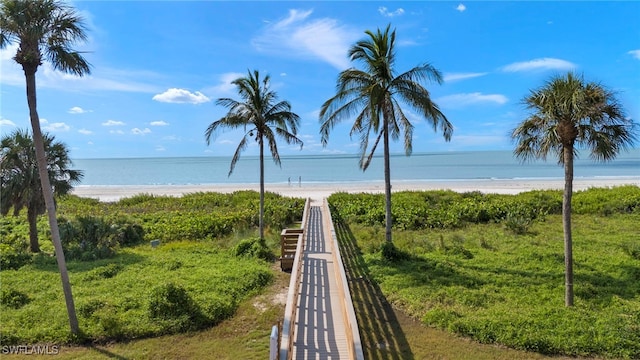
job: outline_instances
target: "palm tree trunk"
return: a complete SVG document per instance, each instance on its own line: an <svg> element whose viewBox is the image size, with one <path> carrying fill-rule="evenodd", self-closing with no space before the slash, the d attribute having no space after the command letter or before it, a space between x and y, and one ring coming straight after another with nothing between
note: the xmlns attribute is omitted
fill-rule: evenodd
<svg viewBox="0 0 640 360"><path fill-rule="evenodd" d="M259 141L260 151L260 196L259 231L259 235L261 240L265 239L264 238L264 144L262 136L261 136Z"/></svg>
<svg viewBox="0 0 640 360"><path fill-rule="evenodd" d="M385 118L383 122L384 140L384 167L385 189L385 205L386 209L385 218L385 236L387 242L392 243L392 224L391 201L391 191L390 168L389 141L388 123Z"/></svg>
<svg viewBox="0 0 640 360"><path fill-rule="evenodd" d="M39 244L38 240L37 221L38 214L36 210L29 207L27 210L27 216L29 225L29 229L30 247L31 252L36 253L40 252Z"/></svg>
<svg viewBox="0 0 640 360"><path fill-rule="evenodd" d="M564 245L565 259L565 305L569 307L573 306L574 301L573 286L573 267L572 244L571 214L572 208L571 204L572 198L573 166L573 147L565 147L563 155L564 159L565 183L563 197L563 209L562 207L563 217Z"/></svg>
<svg viewBox="0 0 640 360"><path fill-rule="evenodd" d="M42 134L37 111L36 90L36 80L35 75L37 67L30 69L23 65L26 81L26 88L29 111L33 134L34 145L36 152L36 157L41 185L49 221L52 239L56 255L57 262L60 273L63 290L68 314L71 331L74 335L79 333L79 327L70 283L69 279L57 221L55 204L51 185L49 179L47 165L47 161Z"/></svg>

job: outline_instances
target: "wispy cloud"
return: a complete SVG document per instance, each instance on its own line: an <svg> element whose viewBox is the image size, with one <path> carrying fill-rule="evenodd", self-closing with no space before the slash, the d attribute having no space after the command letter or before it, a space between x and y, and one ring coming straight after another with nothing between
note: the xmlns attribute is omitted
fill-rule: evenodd
<svg viewBox="0 0 640 360"><path fill-rule="evenodd" d="M125 125L125 123L121 121L111 120L107 120L107 121L102 123L103 126L121 126Z"/></svg>
<svg viewBox="0 0 640 360"><path fill-rule="evenodd" d="M205 103L211 101L208 97L198 91L194 93L184 89L174 88L170 88L164 92L159 94L154 95L152 99L156 101L168 103L181 103L200 104Z"/></svg>
<svg viewBox="0 0 640 360"><path fill-rule="evenodd" d="M113 69L103 66L92 68L92 74L80 77L75 75L67 74L54 69L49 63L45 62L38 68L38 88L51 88L63 91L111 91L134 92L151 93L159 91L158 86L152 85L149 81L161 77L158 74L144 70L137 70L131 71L127 70ZM24 73L20 66L12 59L18 48L17 44L13 44L0 51L0 68L2 68L2 75L0 79L0 84L14 86L25 86Z"/></svg>
<svg viewBox="0 0 640 360"><path fill-rule="evenodd" d="M248 75L245 73L234 72L230 72L222 74L218 77L219 83L216 85L202 90L206 93L214 97L221 97L233 93L235 89L235 85L232 84L233 81L241 77L245 77Z"/></svg>
<svg viewBox="0 0 640 360"><path fill-rule="evenodd" d="M573 69L577 67L576 65L568 61L560 59L552 58L540 58L522 62L516 62L502 67L502 70L506 72L520 72L524 71L547 70L569 70Z"/></svg>
<svg viewBox="0 0 640 360"><path fill-rule="evenodd" d="M350 64L347 55L350 45L362 35L359 31L352 30L343 25L339 24L337 20L330 18L310 19L313 10L298 10L292 9L286 18L275 23L268 25L261 34L252 39L252 44L257 50L276 55L289 57L294 56L304 58L318 59L328 63L340 70L348 68Z"/></svg>
<svg viewBox="0 0 640 360"><path fill-rule="evenodd" d="M483 94L479 92L473 93L464 93L448 95L435 99L435 102L442 107L457 108L472 105L487 103L491 103L500 105L504 104L508 101L507 97L501 94Z"/></svg>
<svg viewBox="0 0 640 360"><path fill-rule="evenodd" d="M79 132L78 133L85 135L92 135L93 133L93 131L85 129L81 129L77 131Z"/></svg>
<svg viewBox="0 0 640 360"><path fill-rule="evenodd" d="M382 15L386 17L391 17L403 15L405 12L403 8L399 8L394 11L389 11L387 7L382 6L378 8L378 12Z"/></svg>
<svg viewBox="0 0 640 360"><path fill-rule="evenodd" d="M159 121L153 121L148 124L151 126L168 126L169 124L170 123L161 120Z"/></svg>
<svg viewBox="0 0 640 360"><path fill-rule="evenodd" d="M7 119L1 118L0 119L0 127L14 127L17 125L12 121Z"/></svg>
<svg viewBox="0 0 640 360"><path fill-rule="evenodd" d="M460 3L455 9L460 12L464 12L466 10L466 6L464 4Z"/></svg>
<svg viewBox="0 0 640 360"><path fill-rule="evenodd" d="M141 129L139 128L134 128L130 131L135 135L145 135L151 133L151 130L148 128Z"/></svg>
<svg viewBox="0 0 640 360"><path fill-rule="evenodd" d="M635 58L640 60L640 49L636 49L638 50L632 50L627 53L631 55Z"/></svg>
<svg viewBox="0 0 640 360"><path fill-rule="evenodd" d="M443 76L443 80L446 82L451 82L469 79L484 76L488 74L487 72L478 72L474 73L445 73Z"/></svg>
<svg viewBox="0 0 640 360"><path fill-rule="evenodd" d="M86 110L80 107L76 107L78 106L74 107L73 107L68 110L68 113L73 114L81 114L91 112L91 110Z"/></svg>

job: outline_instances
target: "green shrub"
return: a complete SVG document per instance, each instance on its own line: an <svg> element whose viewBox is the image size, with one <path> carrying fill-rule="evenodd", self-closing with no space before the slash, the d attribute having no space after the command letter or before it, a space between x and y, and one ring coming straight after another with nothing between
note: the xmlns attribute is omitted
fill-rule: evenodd
<svg viewBox="0 0 640 360"><path fill-rule="evenodd" d="M14 289L2 289L0 297L0 303L5 306L15 309L20 308L25 305L30 301L29 297L24 293Z"/></svg>
<svg viewBox="0 0 640 360"><path fill-rule="evenodd" d="M156 287L151 291L148 301L148 316L153 320L159 320L168 333L175 332L193 330L198 329L207 324L207 320L198 306L189 294L182 286L171 283L167 283Z"/></svg>
<svg viewBox="0 0 640 360"><path fill-rule="evenodd" d="M626 254L633 258L637 260L640 260L640 239L635 239L635 242L634 240L621 244L621 247Z"/></svg>
<svg viewBox="0 0 640 360"><path fill-rule="evenodd" d="M29 264L32 260L32 255L24 251L17 251L9 246L0 243L0 270L6 270L11 269L16 270L20 268L25 265Z"/></svg>
<svg viewBox="0 0 640 360"><path fill-rule="evenodd" d="M237 257L243 256L256 258L265 260L266 261L272 261L275 257L267 245L265 240L255 237L256 238L243 239L235 246L233 250L233 254Z"/></svg>
<svg viewBox="0 0 640 360"><path fill-rule="evenodd" d="M106 279L111 278L118 274L123 268L120 264L115 263L111 263L94 269L88 272L84 275L84 279L89 281L93 280Z"/></svg>
<svg viewBox="0 0 640 360"><path fill-rule="evenodd" d="M515 234L521 235L527 233L529 229L533 223L533 218L522 213L517 211L513 211L508 213L504 221L504 224L506 228Z"/></svg>
<svg viewBox="0 0 640 360"><path fill-rule="evenodd" d="M78 313L82 316L86 318L90 317L97 311L102 308L108 304L103 300L99 299L90 299L89 301L82 303L78 304Z"/></svg>
<svg viewBox="0 0 640 360"><path fill-rule="evenodd" d="M59 219L59 226L62 243L65 254L70 260L74 259L87 261L108 258L114 256L117 250L121 246L128 246L140 243L144 237L144 231L140 225L133 223L127 223L125 219L111 219L103 217L84 216L80 216L72 220L68 220L64 218Z"/></svg>

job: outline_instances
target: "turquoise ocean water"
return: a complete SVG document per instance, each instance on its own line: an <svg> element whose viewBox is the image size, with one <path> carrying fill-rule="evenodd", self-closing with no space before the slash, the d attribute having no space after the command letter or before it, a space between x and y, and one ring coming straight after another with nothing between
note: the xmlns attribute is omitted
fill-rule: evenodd
<svg viewBox="0 0 640 360"><path fill-rule="evenodd" d="M257 157L243 156L237 164L232 176L228 176L231 157L187 157L100 159L75 159L73 168L85 172L81 186L102 185L183 185L253 183L259 183L259 162ZM396 155L391 156L391 176L393 181L427 181L489 179L563 179L563 170L556 160L550 158L545 162L540 161L523 163L513 157L510 151L419 153L410 156ZM266 158L265 179L266 183L296 183L301 180L305 184L383 181L382 157L375 158L367 171L363 172L358 166L359 157L355 155L314 155L310 156L285 156L281 157L282 167L275 165L270 157ZM575 163L575 178L603 178L640 177L640 148L619 154L616 160L606 163L595 162L582 154Z"/></svg>

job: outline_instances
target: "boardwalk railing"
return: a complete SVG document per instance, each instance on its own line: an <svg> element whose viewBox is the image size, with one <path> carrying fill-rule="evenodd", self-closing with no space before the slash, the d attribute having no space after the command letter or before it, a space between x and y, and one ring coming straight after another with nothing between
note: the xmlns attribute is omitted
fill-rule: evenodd
<svg viewBox="0 0 640 360"><path fill-rule="evenodd" d="M301 224L302 236L299 236L293 263L284 316L282 328L282 334L279 349L279 360L286 360L290 359L292 353L294 325L295 323L300 280L301 276L302 256L303 247L307 236L306 231L309 215L310 203L310 199L307 199L304 208L302 220Z"/></svg>
<svg viewBox="0 0 640 360"><path fill-rule="evenodd" d="M343 311L342 315L346 326L347 344L352 359L357 360L364 360L364 357L358 325L344 268L344 266L338 245L336 233L328 203L326 198L323 203L323 211L325 214L324 220L325 234L331 234L331 245L333 256L334 265L336 280L340 296L344 306L342 306Z"/></svg>

